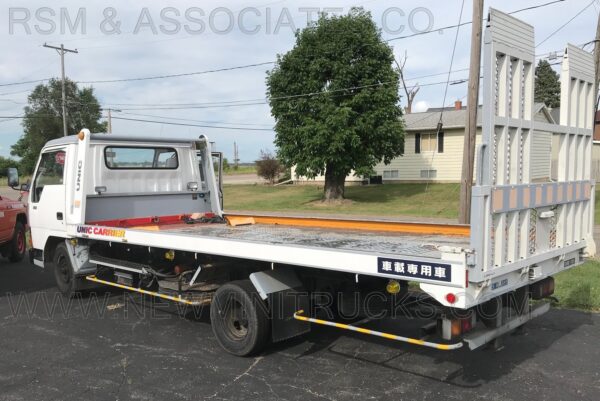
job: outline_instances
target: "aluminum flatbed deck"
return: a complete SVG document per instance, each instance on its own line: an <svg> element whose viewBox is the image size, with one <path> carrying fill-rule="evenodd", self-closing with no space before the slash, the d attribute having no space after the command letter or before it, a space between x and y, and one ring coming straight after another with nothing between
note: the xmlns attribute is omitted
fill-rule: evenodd
<svg viewBox="0 0 600 401"><path fill-rule="evenodd" d="M192 224L166 226L159 230L166 242L169 234L175 237L198 237L220 239L235 242L241 241L251 243L259 243L280 246L288 246L323 249L375 255L379 256L389 254L438 259L442 257L440 249L444 247L469 248L469 237L440 235L380 232L368 232L356 230L325 229L305 227L295 227L279 225L267 225L259 224L234 227L223 224Z"/></svg>
<svg viewBox="0 0 600 401"><path fill-rule="evenodd" d="M453 287L463 287L465 282L465 253L469 247L468 226L424 224L393 222L371 222L356 220L326 220L291 218L283 218L278 224L271 221L261 224L262 216L256 216L257 224L233 226L228 224L210 223L199 223L187 224L175 220L165 224L159 222L123 227L121 222L98 222L77 227L74 236L97 240L104 240L179 251L268 262L274 264L293 265L351 273L403 279L433 284L440 283ZM462 235L450 235L445 232L458 232ZM357 227L352 229L338 227ZM321 223L323 227L314 226Z"/></svg>

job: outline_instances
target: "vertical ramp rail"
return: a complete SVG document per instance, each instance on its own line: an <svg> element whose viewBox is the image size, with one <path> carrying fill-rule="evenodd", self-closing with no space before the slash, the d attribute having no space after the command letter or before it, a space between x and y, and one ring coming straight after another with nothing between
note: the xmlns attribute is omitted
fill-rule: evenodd
<svg viewBox="0 0 600 401"><path fill-rule="evenodd" d="M476 257L469 273L470 281L489 284L491 280L507 274L507 280L499 284L507 288L522 286L524 281L555 273L559 262L551 260L585 248L592 255L595 251L593 240L593 203L594 183L591 179L592 126L594 101L592 92L593 62L591 55L572 45L567 46L562 66L561 125L537 122L534 118L535 51L533 27L509 15L491 8L484 40L483 135L478 157L478 173L472 196L471 225L471 245ZM556 181L534 183L531 176L533 135L542 131L553 135L559 142L558 156L559 174ZM508 279L512 272L515 279Z"/></svg>

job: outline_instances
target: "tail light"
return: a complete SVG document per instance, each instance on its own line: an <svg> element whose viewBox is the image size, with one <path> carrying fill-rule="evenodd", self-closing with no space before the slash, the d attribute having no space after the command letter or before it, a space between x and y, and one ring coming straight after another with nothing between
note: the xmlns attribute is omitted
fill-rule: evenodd
<svg viewBox="0 0 600 401"><path fill-rule="evenodd" d="M462 318L447 319L447 318L442 319L441 324L441 331L442 337L446 340L451 340L462 335L467 333L473 329L474 325L474 318L475 314L471 314L470 316Z"/></svg>
<svg viewBox="0 0 600 401"><path fill-rule="evenodd" d="M453 293L449 293L447 294L446 294L445 298L448 303L452 304L456 303L457 299L456 295Z"/></svg>
<svg viewBox="0 0 600 401"><path fill-rule="evenodd" d="M554 294L555 284L553 277L548 277L540 281L531 285L530 288L532 299L536 300L540 300L549 297Z"/></svg>

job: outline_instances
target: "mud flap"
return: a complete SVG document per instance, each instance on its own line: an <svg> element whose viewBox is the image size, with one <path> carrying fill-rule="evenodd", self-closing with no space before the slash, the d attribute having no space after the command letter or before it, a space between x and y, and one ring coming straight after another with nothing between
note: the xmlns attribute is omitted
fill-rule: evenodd
<svg viewBox="0 0 600 401"><path fill-rule="evenodd" d="M495 340L501 336L521 326L530 320L539 316L547 312L550 308L550 303L540 303L532 308L528 313L525 313L508 320L503 324L495 328L489 328L484 330L476 331L470 334L466 335L463 339L468 345L471 350L474 350Z"/></svg>
<svg viewBox="0 0 600 401"><path fill-rule="evenodd" d="M299 309L309 310L309 300L308 293L302 289L302 285L293 270L289 269L274 270L252 273L249 278L263 300L268 300L271 322L271 333L273 342L278 342L304 334L310 331L310 323L294 319L294 313Z"/></svg>

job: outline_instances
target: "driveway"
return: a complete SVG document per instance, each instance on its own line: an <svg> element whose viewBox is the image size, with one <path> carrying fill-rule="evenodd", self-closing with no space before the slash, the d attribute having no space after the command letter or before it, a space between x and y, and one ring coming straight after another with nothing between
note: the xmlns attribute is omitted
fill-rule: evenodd
<svg viewBox="0 0 600 401"><path fill-rule="evenodd" d="M152 307L152 300L128 294L106 292L67 303L55 292L51 271L43 271L26 263L10 264L2 259L0 266L0 400L221 400L358 400L373 399L408 400L583 400L596 401L600 399L600 315L567 310L554 310L528 324L525 333L508 337L501 351L434 351L320 327L304 337L272 346L267 352L254 358L237 358L222 352L212 335L207 310L195 316L161 302Z"/></svg>

